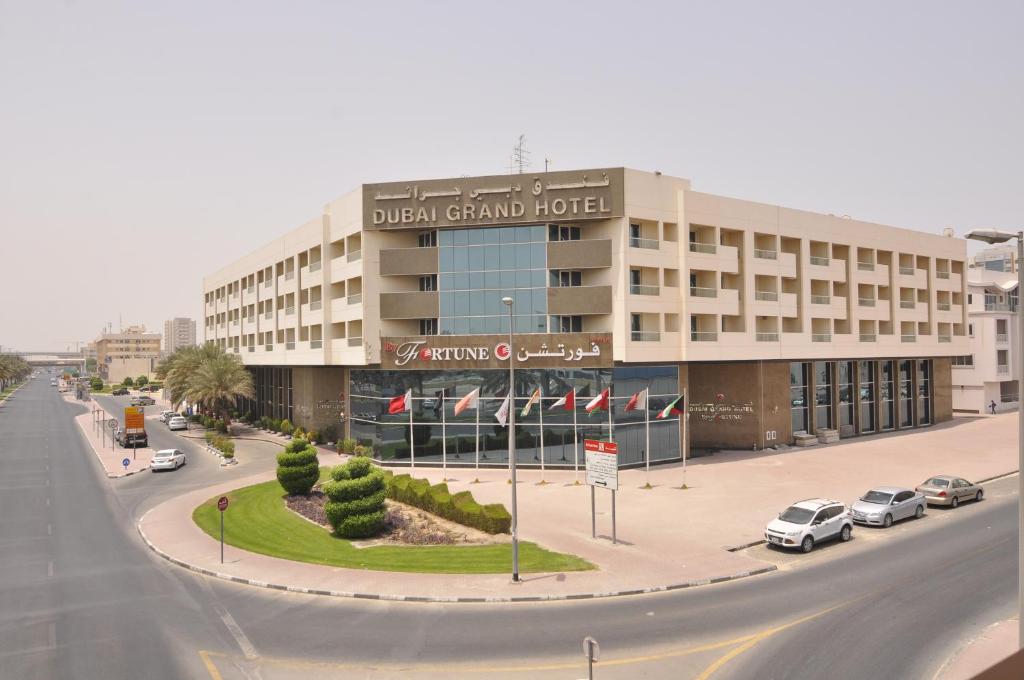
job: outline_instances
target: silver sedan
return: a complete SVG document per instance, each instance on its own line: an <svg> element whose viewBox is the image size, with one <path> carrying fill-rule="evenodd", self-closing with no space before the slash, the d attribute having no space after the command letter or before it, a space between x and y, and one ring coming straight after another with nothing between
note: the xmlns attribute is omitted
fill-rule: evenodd
<svg viewBox="0 0 1024 680"><path fill-rule="evenodd" d="M961 502L970 500L981 501L983 497L983 490L981 486L970 482L962 478L948 475L940 475L931 478L916 487L917 492L923 494L929 504L957 507Z"/></svg>
<svg viewBox="0 0 1024 680"><path fill-rule="evenodd" d="M924 514L926 503L924 495L905 488L884 486L873 488L851 506L853 522L888 527L894 522L911 517L920 518Z"/></svg>

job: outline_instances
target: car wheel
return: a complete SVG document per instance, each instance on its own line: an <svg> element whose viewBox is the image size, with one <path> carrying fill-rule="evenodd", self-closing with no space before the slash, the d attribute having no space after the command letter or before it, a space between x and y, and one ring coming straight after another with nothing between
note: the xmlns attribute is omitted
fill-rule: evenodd
<svg viewBox="0 0 1024 680"><path fill-rule="evenodd" d="M922 505L918 505L915 511L915 519L919 519L923 516L924 512L924 508Z"/></svg>
<svg viewBox="0 0 1024 680"><path fill-rule="evenodd" d="M976 502L980 502L982 500L983 496L983 492L984 491L980 490L976 493L975 500Z"/></svg>
<svg viewBox="0 0 1024 680"><path fill-rule="evenodd" d="M891 514L886 514L884 520L883 524L885 528L888 528L892 526L893 522L893 518Z"/></svg>
<svg viewBox="0 0 1024 680"><path fill-rule="evenodd" d="M852 527L849 525L844 525L841 531L840 536L841 541L846 542L850 540L852 536Z"/></svg>
<svg viewBox="0 0 1024 680"><path fill-rule="evenodd" d="M814 545L814 541L812 537L808 535L809 536L805 536L801 543L801 550L805 553L809 553L813 549Z"/></svg>
<svg viewBox="0 0 1024 680"><path fill-rule="evenodd" d="M951 501L951 505L953 508L957 508L959 504L959 498L956 496L954 496Z"/></svg>

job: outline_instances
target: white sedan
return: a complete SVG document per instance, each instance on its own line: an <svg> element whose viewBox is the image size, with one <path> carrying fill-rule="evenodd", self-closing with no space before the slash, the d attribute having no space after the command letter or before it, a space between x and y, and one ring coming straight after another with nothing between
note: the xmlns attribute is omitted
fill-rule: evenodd
<svg viewBox="0 0 1024 680"><path fill-rule="evenodd" d="M184 417L178 416L174 416L169 419L167 423L169 430L173 431L178 430L188 430L188 425L187 421Z"/></svg>
<svg viewBox="0 0 1024 680"><path fill-rule="evenodd" d="M175 449L158 450L151 460L150 467L152 471L163 470L175 470L187 463L186 455L182 451Z"/></svg>

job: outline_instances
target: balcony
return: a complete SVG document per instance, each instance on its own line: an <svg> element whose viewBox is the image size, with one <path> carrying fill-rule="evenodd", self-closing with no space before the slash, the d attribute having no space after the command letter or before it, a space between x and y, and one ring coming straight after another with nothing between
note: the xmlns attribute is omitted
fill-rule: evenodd
<svg viewBox="0 0 1024 680"><path fill-rule="evenodd" d="M689 242L689 252L714 255L717 251L717 247L715 244L694 242Z"/></svg>
<svg viewBox="0 0 1024 680"><path fill-rule="evenodd" d="M938 334L938 342L941 343L951 343L952 341L952 337L953 336L949 335L940 334L939 336Z"/></svg>
<svg viewBox="0 0 1024 680"><path fill-rule="evenodd" d="M547 265L549 269L593 269L610 267L612 263L611 239L583 239L585 240L548 242L547 247Z"/></svg>
<svg viewBox="0 0 1024 680"><path fill-rule="evenodd" d="M877 338L876 334L864 333L860 333L859 338L860 342L876 342Z"/></svg>
<svg viewBox="0 0 1024 680"><path fill-rule="evenodd" d="M830 264L830 258L822 256L810 256L809 261L811 265L828 267Z"/></svg>
<svg viewBox="0 0 1024 680"><path fill-rule="evenodd" d="M548 287L547 292L548 314L567 315L578 315L611 314L613 305L612 286L577 286L575 287Z"/></svg>
<svg viewBox="0 0 1024 680"><path fill-rule="evenodd" d="M757 332L756 335L756 342L777 342L779 339L779 332Z"/></svg>
<svg viewBox="0 0 1024 680"><path fill-rule="evenodd" d="M425 247L423 248L413 248L381 249L380 254L380 272L381 276L404 275L417 275L438 273L439 264L438 257L439 250L435 247Z"/></svg>
<svg viewBox="0 0 1024 680"><path fill-rule="evenodd" d="M812 342L825 342L823 343L831 342L832 335L829 333L820 333L816 334L812 334Z"/></svg>
<svg viewBox="0 0 1024 680"><path fill-rule="evenodd" d="M268 352L273 351L273 345L272 343L268 343L263 346L264 350Z"/></svg>
<svg viewBox="0 0 1024 680"><path fill-rule="evenodd" d="M717 341L717 332L713 331L691 331L690 336L691 341L696 342L712 342Z"/></svg>
<svg viewBox="0 0 1024 680"><path fill-rule="evenodd" d="M653 250L658 250L660 246L660 241L653 239L649 239L634 237L629 237L629 247L633 248Z"/></svg>
<svg viewBox="0 0 1024 680"><path fill-rule="evenodd" d="M630 286L630 294L634 295L655 296L659 295L660 290L658 286L632 284Z"/></svg>
<svg viewBox="0 0 1024 680"><path fill-rule="evenodd" d="M361 292L346 296L348 297L346 299L347 304L352 305L360 304L362 300Z"/></svg>
<svg viewBox="0 0 1024 680"><path fill-rule="evenodd" d="M406 292L380 292L380 319L410 319L435 318L439 316L439 294L435 291L410 291Z"/></svg>
<svg viewBox="0 0 1024 680"><path fill-rule="evenodd" d="M901 334L901 342L916 342L916 334Z"/></svg>
<svg viewBox="0 0 1024 680"><path fill-rule="evenodd" d="M779 297L778 293L773 291L755 291L755 299L761 301L778 301Z"/></svg>
<svg viewBox="0 0 1024 680"><path fill-rule="evenodd" d="M950 303L946 302L937 302L937 310L942 311L950 311L951 307Z"/></svg>
<svg viewBox="0 0 1024 680"><path fill-rule="evenodd" d="M860 271L875 271L875 264L870 262L857 262L857 269Z"/></svg>
<svg viewBox="0 0 1024 680"><path fill-rule="evenodd" d="M323 344L321 340L314 340L310 342L310 348L313 349L321 349Z"/></svg>
<svg viewBox="0 0 1024 680"><path fill-rule="evenodd" d="M310 311L317 311L322 309L322 300L315 300L309 304Z"/></svg>
<svg viewBox="0 0 1024 680"><path fill-rule="evenodd" d="M1000 374L1009 374L1009 366L1007 365L997 365L997 373Z"/></svg>
<svg viewBox="0 0 1024 680"><path fill-rule="evenodd" d="M269 309L264 312L263 317L263 318L267 320L272 319L273 313L273 311Z"/></svg>
<svg viewBox="0 0 1024 680"><path fill-rule="evenodd" d="M357 261L361 259L361 250L355 250L347 253L346 258L347 262L353 262Z"/></svg>
<svg viewBox="0 0 1024 680"><path fill-rule="evenodd" d="M778 251L774 250L754 249L753 253L755 258L770 260L778 260Z"/></svg>
<svg viewBox="0 0 1024 680"><path fill-rule="evenodd" d="M284 275L284 279L285 281L289 281L295 278L295 271L293 270L289 270L291 271L286 271Z"/></svg>
<svg viewBox="0 0 1024 680"><path fill-rule="evenodd" d="M912 300L900 300L900 309L915 309L916 303Z"/></svg>
<svg viewBox="0 0 1024 680"><path fill-rule="evenodd" d="M709 298L716 298L718 289L714 288L696 287L690 286L690 296L694 297Z"/></svg>
<svg viewBox="0 0 1024 680"><path fill-rule="evenodd" d="M660 332L656 331L631 331L631 340L637 342L656 342L660 341Z"/></svg>
<svg viewBox="0 0 1024 680"><path fill-rule="evenodd" d="M943 279L948 280L950 277L950 272L946 271L936 271L936 278L939 279Z"/></svg>
<svg viewBox="0 0 1024 680"><path fill-rule="evenodd" d="M290 341L292 342L286 342L285 345L285 349L288 350L294 350L296 345L294 341Z"/></svg>
<svg viewBox="0 0 1024 680"><path fill-rule="evenodd" d="M310 273L314 273L320 270L322 265L322 260L317 260L309 263L308 270Z"/></svg>
<svg viewBox="0 0 1024 680"><path fill-rule="evenodd" d="M295 314L295 306L293 305L294 306L289 306L285 308L285 316L291 316Z"/></svg>
<svg viewBox="0 0 1024 680"><path fill-rule="evenodd" d="M1010 312L1016 311L1014 306L1008 303L985 302L985 311Z"/></svg>
<svg viewBox="0 0 1024 680"><path fill-rule="evenodd" d="M355 336L347 338L347 345L350 347L358 347L362 345L362 336Z"/></svg>
<svg viewBox="0 0 1024 680"><path fill-rule="evenodd" d="M820 305L831 305L831 296L827 295L811 295L811 304Z"/></svg>
<svg viewBox="0 0 1024 680"><path fill-rule="evenodd" d="M1008 343L1008 333L996 333L996 343Z"/></svg>
<svg viewBox="0 0 1024 680"><path fill-rule="evenodd" d="M913 276L915 273L915 268L912 266L906 267L908 266L900 266L898 270L900 275L909 276Z"/></svg>
<svg viewBox="0 0 1024 680"><path fill-rule="evenodd" d="M864 307L874 307L876 304L876 300L873 298L858 298L858 305Z"/></svg>

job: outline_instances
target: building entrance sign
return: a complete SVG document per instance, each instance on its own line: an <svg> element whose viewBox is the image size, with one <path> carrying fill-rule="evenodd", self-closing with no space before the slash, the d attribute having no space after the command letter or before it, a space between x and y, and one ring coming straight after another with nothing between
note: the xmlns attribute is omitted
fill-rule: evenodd
<svg viewBox="0 0 1024 680"><path fill-rule="evenodd" d="M600 368L612 366L611 334L587 333L568 334L521 334L516 336L516 348L509 348L506 335L448 335L381 338L381 368L386 369L451 369L474 368L506 368L510 357L520 367L553 368Z"/></svg>

